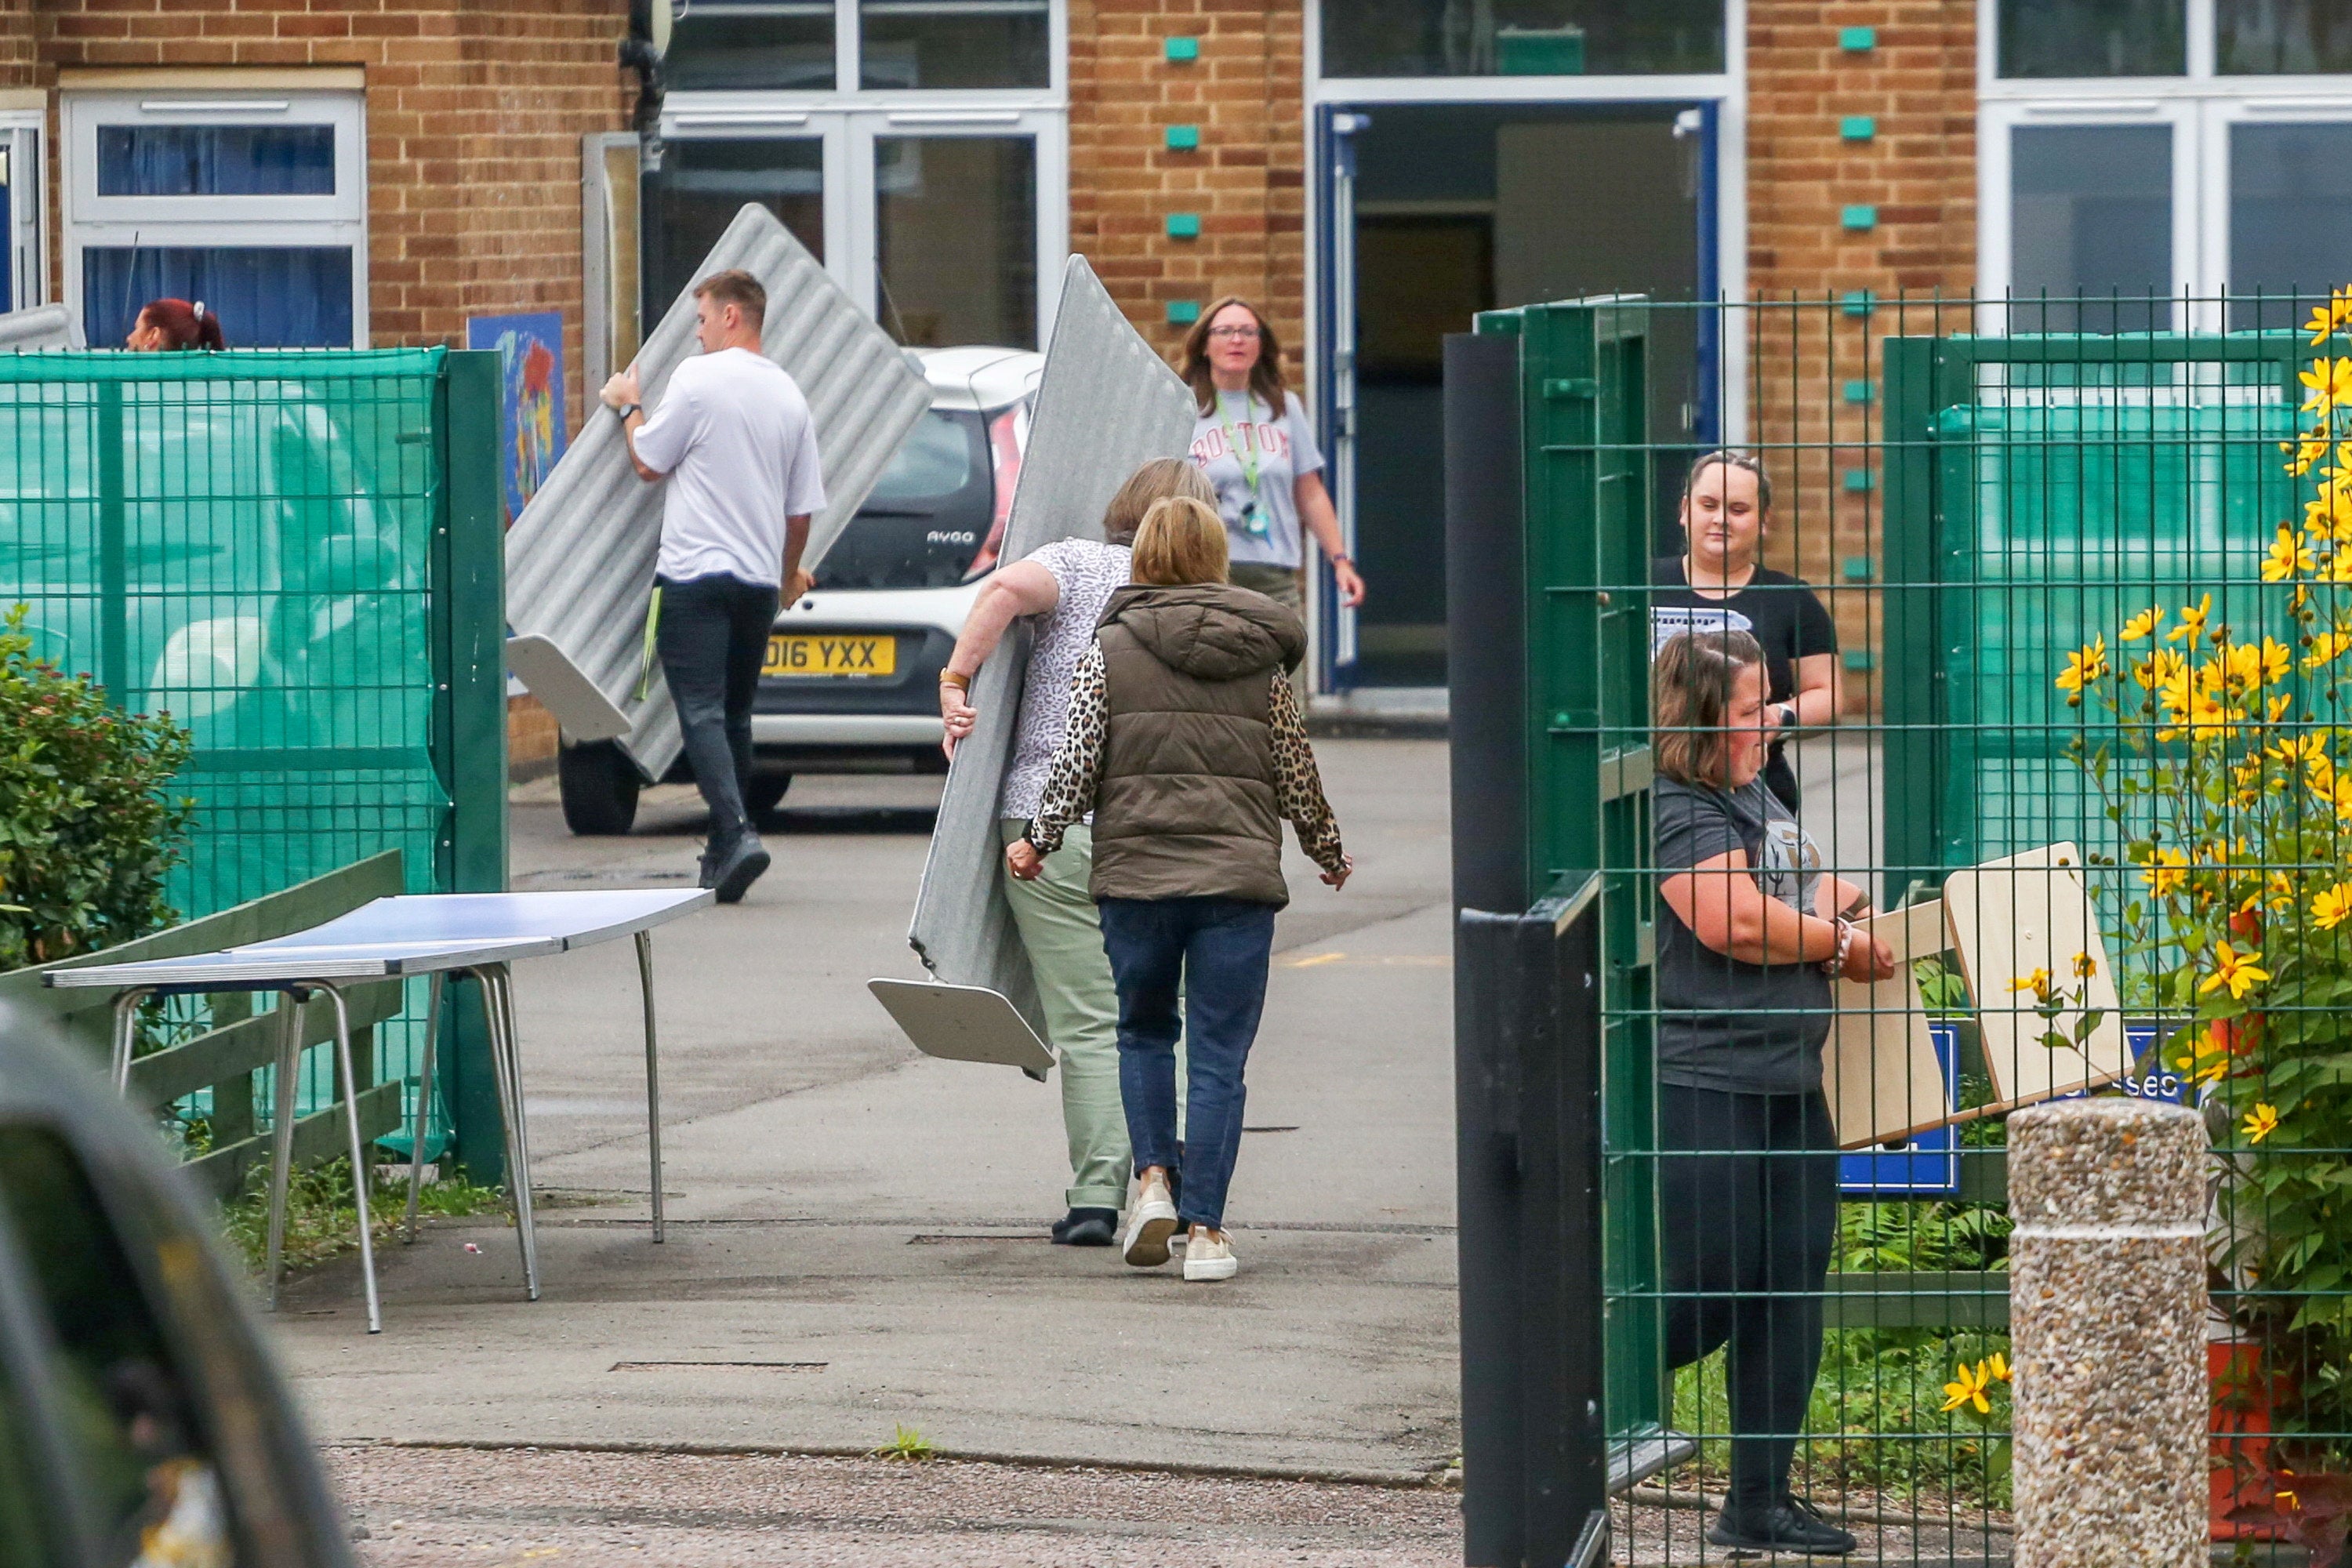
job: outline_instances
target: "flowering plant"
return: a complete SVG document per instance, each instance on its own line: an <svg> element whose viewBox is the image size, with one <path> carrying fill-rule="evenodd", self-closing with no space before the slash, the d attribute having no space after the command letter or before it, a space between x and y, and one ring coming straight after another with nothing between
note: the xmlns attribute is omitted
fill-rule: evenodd
<svg viewBox="0 0 2352 1568"><path fill-rule="evenodd" d="M2221 584L2224 605L2250 620L2234 626L2209 591L2146 605L2067 658L2054 682L2072 709L2092 703L2114 716L2109 738L2076 740L2070 750L2123 828L2134 893L2120 911L2119 954L2144 973L2137 1000L2179 1022L2162 1049L2199 1086L2227 1167L2213 1259L2236 1289L2222 1297L2242 1328L2263 1330L2273 1366L2299 1394L2273 1412L2281 1431L2352 1432L2352 1175L2336 1147L2352 1107L2352 718L2343 702L2352 667L2352 360L2321 356L2300 377L2306 393L2285 468L2307 486L2301 519L2280 522L2256 583ZM2327 344L2352 318L2352 290L2315 314L2313 344Z"/></svg>

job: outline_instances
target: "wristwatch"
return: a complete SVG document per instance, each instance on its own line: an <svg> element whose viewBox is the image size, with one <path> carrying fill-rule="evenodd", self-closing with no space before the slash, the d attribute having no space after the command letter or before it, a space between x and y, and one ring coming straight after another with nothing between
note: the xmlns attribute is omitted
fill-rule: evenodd
<svg viewBox="0 0 2352 1568"><path fill-rule="evenodd" d="M615 406L614 411L618 417L624 421L633 414L642 414L642 405L638 403L632 403Z"/></svg>
<svg viewBox="0 0 2352 1568"><path fill-rule="evenodd" d="M1795 729L1799 723L1799 715L1795 703L1782 703L1776 706L1776 711L1779 717L1780 726L1784 729Z"/></svg>

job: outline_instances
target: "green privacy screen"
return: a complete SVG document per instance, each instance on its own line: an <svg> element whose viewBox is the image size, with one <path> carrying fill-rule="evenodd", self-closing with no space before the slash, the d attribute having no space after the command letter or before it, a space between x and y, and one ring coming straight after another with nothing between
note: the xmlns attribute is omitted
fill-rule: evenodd
<svg viewBox="0 0 2352 1568"><path fill-rule="evenodd" d="M94 673L124 707L169 712L193 731L195 755L178 784L197 805L192 844L170 889L182 916L195 917L274 891L388 848L402 850L412 892L503 887L503 712L495 471L495 358L433 349L349 353L60 353L0 357L0 484L8 517L0 539L0 602L26 604L38 653L69 670ZM402 1073L422 1025L394 1022L378 1032L383 1071Z"/></svg>

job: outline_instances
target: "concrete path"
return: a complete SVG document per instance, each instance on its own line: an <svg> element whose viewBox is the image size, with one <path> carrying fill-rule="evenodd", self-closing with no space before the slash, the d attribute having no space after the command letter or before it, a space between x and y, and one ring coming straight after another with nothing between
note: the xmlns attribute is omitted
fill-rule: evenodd
<svg viewBox="0 0 2352 1568"><path fill-rule="evenodd" d="M1295 853L1266 1020L1252 1063L1248 1128L1230 1211L1244 1272L1231 1287L1196 1287L1042 1239L1066 1183L1056 1091L1008 1071L919 1058L862 988L869 975L920 973L904 941L936 780L803 779L767 833L779 864L744 903L670 929L658 947L670 1241L650 1246L635 974L625 946L547 960L518 973L537 1181L566 1200L541 1215L542 1300L523 1302L511 1231L493 1222L442 1227L383 1259L386 1332L361 1334L354 1268L331 1268L292 1291L279 1328L323 1439L866 1450L906 1424L946 1451L1130 1464L1423 1476L1457 1451L1444 748L1433 742L1326 741L1318 748L1360 874L1335 895ZM513 858L517 888L670 886L689 879L700 814L688 791L650 791L637 833L622 839L571 838L543 785L518 793Z"/></svg>

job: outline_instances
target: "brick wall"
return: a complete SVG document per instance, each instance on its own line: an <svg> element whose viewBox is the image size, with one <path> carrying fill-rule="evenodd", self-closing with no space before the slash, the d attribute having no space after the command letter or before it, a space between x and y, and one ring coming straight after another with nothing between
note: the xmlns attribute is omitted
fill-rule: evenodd
<svg viewBox="0 0 2352 1568"><path fill-rule="evenodd" d="M1226 292L1248 295L1265 308L1284 342L1293 384L1303 379L1306 249L1303 0L1070 0L1071 246L1087 254L1129 316L1153 343L1172 353L1186 328L1168 321L1171 303L1205 303ZM1171 150L1164 134L1171 124L1198 126L1197 150ZM1198 58L1172 63L1164 49L1171 36L1198 38ZM1199 237L1171 237L1166 224L1171 213L1199 216Z"/></svg>
<svg viewBox="0 0 2352 1568"><path fill-rule="evenodd" d="M1891 332L1961 330L1966 323L1917 300L1967 295L1974 283L1976 253L1975 11L1972 0L1750 0L1748 47L1749 289L1754 300L1840 300L1824 308L1758 310L1751 332L1753 434L1765 447L1800 446L1767 453L1776 478L1775 563L1826 586L1844 648L1877 651L1878 459L1866 444L1877 438L1876 342ZM1874 671L1848 669L1848 707L1864 712L1874 703ZM1843 47L1852 28L1870 29L1868 48ZM1846 308L1847 295L1870 295L1866 314ZM1847 563L1869 563L1867 580L1849 574Z"/></svg>
<svg viewBox="0 0 2352 1568"><path fill-rule="evenodd" d="M582 415L580 138L588 132L625 129L635 82L614 61L626 20L626 0L0 0L0 78L57 87L60 71L132 68L361 67L366 81L370 309L372 338L380 345L463 344L467 316L534 310L561 310L566 321L567 411L576 427ZM52 262L61 276L61 237Z"/></svg>

